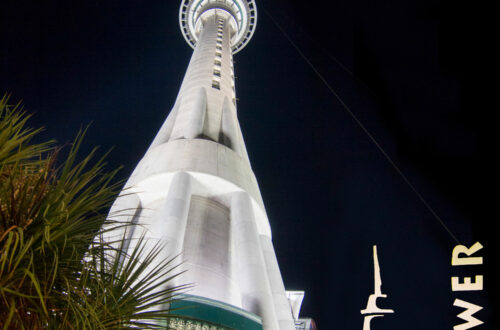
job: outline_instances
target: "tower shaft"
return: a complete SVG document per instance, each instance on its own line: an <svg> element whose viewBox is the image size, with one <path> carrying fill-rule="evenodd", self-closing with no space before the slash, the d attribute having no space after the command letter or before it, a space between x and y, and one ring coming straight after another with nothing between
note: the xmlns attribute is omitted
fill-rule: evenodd
<svg viewBox="0 0 500 330"><path fill-rule="evenodd" d="M210 8L201 13L194 24L197 42L174 106L150 147L127 182L121 195L114 204L110 212L114 219L120 213L129 215L124 219L140 225L124 234L131 248L142 234L149 245L165 241L162 258L171 258L179 254L182 261L181 269L186 271L171 285L192 283L195 287L187 293L192 297L213 301L252 313L262 318L263 329L294 329L294 323L272 243L270 226L256 179L251 167L237 118L231 43L239 27L233 15L224 9ZM124 232L112 234L118 239Z"/></svg>
<svg viewBox="0 0 500 330"><path fill-rule="evenodd" d="M222 10L213 9L200 18L199 37L197 45L194 51L173 109L154 141L151 147L173 140L184 138L195 138L200 137L221 143L229 147L239 155L247 159L243 141L236 117L236 100L234 82L234 74L230 40L234 32L229 20L229 14Z"/></svg>

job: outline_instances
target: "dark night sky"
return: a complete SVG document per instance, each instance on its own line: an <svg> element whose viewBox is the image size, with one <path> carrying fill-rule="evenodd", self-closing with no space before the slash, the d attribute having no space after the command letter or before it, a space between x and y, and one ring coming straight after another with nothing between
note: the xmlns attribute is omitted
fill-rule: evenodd
<svg viewBox="0 0 500 330"><path fill-rule="evenodd" d="M378 244L384 292L389 296L380 304L397 312L374 321L372 329L449 329L462 321L455 317L461 310L452 306L455 297L486 307L476 315L486 323L482 329L493 329L493 272L493 243L494 195L486 190L493 185L492 142L489 121L494 110L487 95L494 95L493 87L485 82L492 69L492 42L483 42L493 36L484 8L447 1L333 1L315 2L269 0L257 2L259 17L257 31L248 46L235 56L236 86L239 117L254 172L257 176L272 227L274 243L286 288L307 291L301 315L314 317L321 329L362 329L361 311L373 289L371 245ZM178 1L62 1L13 1L0 4L0 93L11 92L13 100L23 99L27 111L35 113L30 125L46 127L43 138L55 138L61 143L70 142L80 127L92 122L86 141L86 151L98 144L103 151L115 147L109 159L110 169L122 165L121 178L127 178L144 153L173 104L192 50L185 42L178 27ZM486 265L457 269L449 264L454 242L273 23L262 4L288 34L362 122L464 245L482 242ZM485 274L485 291L470 293L451 293L450 276Z"/></svg>

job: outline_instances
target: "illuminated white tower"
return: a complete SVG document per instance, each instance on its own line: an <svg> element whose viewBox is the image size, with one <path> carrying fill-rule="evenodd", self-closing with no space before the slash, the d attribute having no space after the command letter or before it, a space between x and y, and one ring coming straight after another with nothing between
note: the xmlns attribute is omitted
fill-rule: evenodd
<svg viewBox="0 0 500 330"><path fill-rule="evenodd" d="M297 314L304 293L286 294L272 243L270 226L256 179L251 167L237 117L233 56L249 42L256 27L257 13L254 0L183 0L180 8L179 21L184 38L194 50L173 108L144 156L127 182L122 194L112 207L111 214L126 210L135 210L131 220L141 226L127 234L130 238L138 238L143 227L149 244L159 241L167 242L163 254L166 259L179 254L186 272L176 279L178 284L193 283L194 287L186 299L199 305L199 310L215 314L222 312L225 316L204 320L239 329L295 329L293 316ZM191 316L203 318L195 309L187 309Z"/></svg>

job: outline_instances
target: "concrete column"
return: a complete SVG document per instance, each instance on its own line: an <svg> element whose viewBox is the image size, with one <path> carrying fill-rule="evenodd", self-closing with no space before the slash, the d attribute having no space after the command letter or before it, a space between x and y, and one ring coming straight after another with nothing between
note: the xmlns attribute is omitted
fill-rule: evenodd
<svg viewBox="0 0 500 330"><path fill-rule="evenodd" d="M233 246L237 255L236 260L236 265L241 293L242 299L242 308L258 315L262 317L264 330L279 330L279 325L275 310L271 290L267 276L264 258L261 248L251 201L247 192L238 192L232 195L231 204L231 235L233 242Z"/></svg>
<svg viewBox="0 0 500 330"><path fill-rule="evenodd" d="M272 292L275 310L281 330L294 330L295 328L291 307L286 295L285 289L274 250L272 243L271 238L265 235L260 235L260 241L265 261L268 276Z"/></svg>
<svg viewBox="0 0 500 330"><path fill-rule="evenodd" d="M222 143L229 147L241 156L239 145L236 123L235 117L233 113L231 103L227 95L224 99L222 113L221 133L223 139Z"/></svg>
<svg viewBox="0 0 500 330"><path fill-rule="evenodd" d="M150 222L148 227L146 237L147 245L151 247L158 242L166 243L160 253L158 260L170 259L182 253L186 226L190 203L192 184L190 175L184 172L178 172L172 179L167 196L163 204L155 213L151 219L145 220ZM176 266L182 259L177 259L180 261L175 263Z"/></svg>
<svg viewBox="0 0 500 330"><path fill-rule="evenodd" d="M182 100L179 98L170 112L166 120L160 129L148 150L148 151L152 149L158 145L168 142L172 133L179 107Z"/></svg>
<svg viewBox="0 0 500 330"><path fill-rule="evenodd" d="M190 114L186 126L186 130L183 137L190 139L196 138L201 135L202 135L205 119L207 107L207 98L206 91L204 87L200 87L195 94L195 101L193 106L190 110Z"/></svg>
<svg viewBox="0 0 500 330"><path fill-rule="evenodd" d="M103 230L111 230L104 233L103 236L104 240L109 243L115 248L119 248L123 239L125 239L124 251L128 249L133 233L135 226L139 220L141 209L141 203L139 198L136 193L127 192L125 189L118 198L114 202L107 217L108 221L114 222L103 227Z"/></svg>

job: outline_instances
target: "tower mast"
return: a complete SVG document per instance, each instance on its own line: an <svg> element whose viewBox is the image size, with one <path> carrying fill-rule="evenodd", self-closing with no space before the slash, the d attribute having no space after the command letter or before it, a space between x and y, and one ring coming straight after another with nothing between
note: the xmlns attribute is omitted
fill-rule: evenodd
<svg viewBox="0 0 500 330"><path fill-rule="evenodd" d="M130 246L143 234L150 245L160 242L166 243L161 257L168 258L179 255L182 260L181 268L186 271L176 279L176 284L193 283L193 287L185 299L198 307L184 310L189 316L214 323L240 329L243 323L247 324L243 329L295 329L290 303L287 297L271 239L271 230L257 182L251 167L237 117L233 59L233 55L245 47L253 35L258 20L255 0L183 0L179 11L179 22L183 36L194 50L174 105L151 145L127 182L122 193L113 206L109 214L129 213L127 220L140 225L125 234ZM206 319L206 310L217 311L218 319Z"/></svg>

